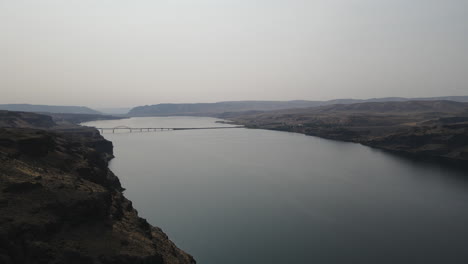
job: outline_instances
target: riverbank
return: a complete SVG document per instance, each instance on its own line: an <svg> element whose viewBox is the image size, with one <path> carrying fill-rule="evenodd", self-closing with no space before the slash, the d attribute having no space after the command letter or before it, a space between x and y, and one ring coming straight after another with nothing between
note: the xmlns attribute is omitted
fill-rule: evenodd
<svg viewBox="0 0 468 264"><path fill-rule="evenodd" d="M349 105L339 105L328 107L268 112L244 115L238 114L227 118L237 124L251 128L275 130L293 132L330 139L357 143L376 148L420 158L433 158L456 163L465 163L468 159L468 105L461 103L446 101L439 102L417 102L369 103Z"/></svg>
<svg viewBox="0 0 468 264"><path fill-rule="evenodd" d="M190 264L195 262L191 256L176 247L162 230L152 226L144 219L139 217L131 202L123 194L124 189L119 180L108 168L108 161L113 158L113 147L112 142L105 140L96 129L78 126L59 126L48 116L36 114L1 111L0 116L0 213L0 263L147 263Z"/></svg>

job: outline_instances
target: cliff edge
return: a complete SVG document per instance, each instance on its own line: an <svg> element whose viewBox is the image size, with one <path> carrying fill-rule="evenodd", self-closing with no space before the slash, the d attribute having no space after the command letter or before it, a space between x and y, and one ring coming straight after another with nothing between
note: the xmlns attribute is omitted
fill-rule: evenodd
<svg viewBox="0 0 468 264"><path fill-rule="evenodd" d="M73 263L114 264L139 263L190 264L195 262L191 256L176 247L161 229L151 226L146 220L139 217L131 202L124 197L122 187L118 178L108 169L108 162L112 157L113 144L105 139L95 129L77 126L64 128L55 125L49 117L37 114L8 112L2 111L0 115L0 161L0 263Z"/></svg>

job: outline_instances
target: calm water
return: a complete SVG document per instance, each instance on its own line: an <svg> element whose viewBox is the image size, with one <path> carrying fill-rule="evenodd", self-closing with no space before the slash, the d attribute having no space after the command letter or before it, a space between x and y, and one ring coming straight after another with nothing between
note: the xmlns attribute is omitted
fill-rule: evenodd
<svg viewBox="0 0 468 264"><path fill-rule="evenodd" d="M241 128L237 129L175 131L133 133L103 134L108 139L114 142L116 158L111 162L111 168L119 177L126 190L126 196L133 201L141 216L154 225L161 227L178 246L190 253L202 264L251 264L370 263L468 263L468 174L432 164L419 163L356 144L333 141L298 134ZM161 117L92 122L87 124L100 127L112 127L120 125L150 127L169 127L220 126L210 118L186 117Z"/></svg>

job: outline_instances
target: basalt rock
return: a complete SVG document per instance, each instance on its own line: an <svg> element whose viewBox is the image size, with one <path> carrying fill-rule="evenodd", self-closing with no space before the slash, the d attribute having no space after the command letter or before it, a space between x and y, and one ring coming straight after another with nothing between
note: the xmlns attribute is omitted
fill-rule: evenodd
<svg viewBox="0 0 468 264"><path fill-rule="evenodd" d="M176 247L160 229L152 226L145 220L139 217L131 202L124 197L119 179L108 168L108 162L112 157L112 143L102 138L97 130L91 128L77 127L63 129L54 125L53 129L27 128L25 120L9 120L10 124L21 124L21 126L0 128L0 263L76 263L109 264L146 263L183 264L196 263L192 257Z"/></svg>

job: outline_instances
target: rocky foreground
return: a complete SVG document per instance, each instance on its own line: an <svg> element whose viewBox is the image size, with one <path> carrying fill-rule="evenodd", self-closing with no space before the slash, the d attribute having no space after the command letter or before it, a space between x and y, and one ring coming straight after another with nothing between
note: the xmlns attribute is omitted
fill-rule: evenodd
<svg viewBox="0 0 468 264"><path fill-rule="evenodd" d="M319 107L255 113L233 113L220 116L249 127L294 132L331 139L360 143L365 145L399 153L409 154L414 157L431 158L464 164L468 161L468 103L449 101L409 101L407 102L378 102L351 104L343 104Z"/></svg>
<svg viewBox="0 0 468 264"><path fill-rule="evenodd" d="M108 169L108 162L112 157L113 144L105 139L95 129L76 126L61 127L56 125L50 117L36 114L0 111L0 263L78 263L109 264L144 263L185 264L196 263L192 257L175 246L161 229L151 226L146 220L139 217L131 202L124 197L122 187L118 178Z"/></svg>

